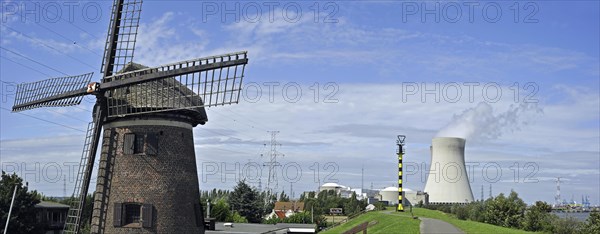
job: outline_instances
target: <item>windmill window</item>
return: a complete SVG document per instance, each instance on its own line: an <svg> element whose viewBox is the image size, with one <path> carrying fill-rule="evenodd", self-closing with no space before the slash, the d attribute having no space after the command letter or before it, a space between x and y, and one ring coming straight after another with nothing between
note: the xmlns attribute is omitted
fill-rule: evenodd
<svg viewBox="0 0 600 234"><path fill-rule="evenodd" d="M133 224L139 224L141 215L141 205L139 204L131 203L129 204L125 204L125 216L124 214L125 221L124 225Z"/></svg>
<svg viewBox="0 0 600 234"><path fill-rule="evenodd" d="M135 154L158 155L158 133L146 133L148 134L140 133L128 133L124 135L123 153L127 155Z"/></svg>
<svg viewBox="0 0 600 234"><path fill-rule="evenodd" d="M154 209L152 204L128 203L114 203L114 208L113 225L116 227L120 227L137 228L141 227L146 228L150 228L153 226L154 214Z"/></svg>

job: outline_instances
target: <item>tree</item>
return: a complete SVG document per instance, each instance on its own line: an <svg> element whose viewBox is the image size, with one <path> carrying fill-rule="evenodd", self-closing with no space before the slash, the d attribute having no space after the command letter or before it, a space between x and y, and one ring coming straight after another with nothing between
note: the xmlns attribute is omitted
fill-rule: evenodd
<svg viewBox="0 0 600 234"><path fill-rule="evenodd" d="M260 193L260 202L261 200L264 208L263 210L262 208L262 214L267 214L271 213L274 208L275 203L277 200L277 196L273 194L272 194L268 191L264 191Z"/></svg>
<svg viewBox="0 0 600 234"><path fill-rule="evenodd" d="M295 223L310 224L311 222L311 216L310 212L303 211L303 212L296 213L290 216L291 217L287 217L282 221L285 223Z"/></svg>
<svg viewBox="0 0 600 234"><path fill-rule="evenodd" d="M240 215L236 210L231 216L228 221L230 221L236 223L248 223L248 220L244 217Z"/></svg>
<svg viewBox="0 0 600 234"><path fill-rule="evenodd" d="M551 206L545 202L541 201L536 201L536 203L530 207L526 213L525 212L525 217L523 223L523 229L529 231L549 231L551 228L551 221L552 223L550 211L551 211Z"/></svg>
<svg viewBox="0 0 600 234"><path fill-rule="evenodd" d="M225 199L225 201L228 199L229 191L225 190L218 189L213 189L211 190L207 190L201 191L200 196L200 203L202 206L202 210L205 211L207 210L206 203L209 202L212 204L216 203L217 201L221 199Z"/></svg>
<svg viewBox="0 0 600 234"><path fill-rule="evenodd" d="M355 192L353 192L350 198L344 199L342 199L347 201L343 203L343 210L346 215L350 215L360 211L365 207L360 207L363 205L358 200Z"/></svg>
<svg viewBox="0 0 600 234"><path fill-rule="evenodd" d="M281 223L284 221L278 217L271 217L271 218L263 220L263 223L266 224L274 224Z"/></svg>
<svg viewBox="0 0 600 234"><path fill-rule="evenodd" d="M551 230L552 233L559 234L570 234L583 233L582 226L583 226L581 222L577 221L575 218L571 217L566 217L568 218L562 218L554 219L553 224L553 230Z"/></svg>
<svg viewBox="0 0 600 234"><path fill-rule="evenodd" d="M468 206L469 208L469 219L474 221L483 222L484 220L484 215L486 207L484 201L477 201L479 202L474 202L469 204Z"/></svg>
<svg viewBox="0 0 600 234"><path fill-rule="evenodd" d="M462 204L460 205L456 205L452 206L453 213L455 214L458 219L462 220L466 220L469 216L469 212L468 207L467 205L462 205Z"/></svg>
<svg viewBox="0 0 600 234"><path fill-rule="evenodd" d="M289 196L285 194L284 190L280 193L279 200L277 201L284 202L288 202L290 201Z"/></svg>
<svg viewBox="0 0 600 234"><path fill-rule="evenodd" d="M522 220L524 216L524 212L527 205L520 199L515 191L511 191L510 195L506 197L501 193L496 197L492 199L488 199L485 203L484 222L489 223L495 225L514 228L521 228Z"/></svg>
<svg viewBox="0 0 600 234"><path fill-rule="evenodd" d="M23 180L15 174L9 175L3 171L0 182L0 217L2 217L1 225L5 225L8 216L8 212L10 208L13 192L16 185L17 189L15 197L8 228L8 233L38 233L42 231L42 227L36 223L36 216L35 205L41 201L38 198L39 196L36 191L28 191L28 185L23 186Z"/></svg>
<svg viewBox="0 0 600 234"><path fill-rule="evenodd" d="M512 189L509 195L505 209L508 209L506 213L506 218L503 226L507 227L516 228L521 228L522 222L521 222L524 216L525 211L527 204L520 198L519 198L517 193Z"/></svg>
<svg viewBox="0 0 600 234"><path fill-rule="evenodd" d="M375 202L374 205L376 208L376 210L386 210L386 207L384 203L382 202Z"/></svg>
<svg viewBox="0 0 600 234"><path fill-rule="evenodd" d="M220 198L222 199L218 199L214 205L211 205L211 211L210 213L211 217L217 219L215 220L221 222L228 221L227 219L231 216L230 208L229 206L224 199Z"/></svg>
<svg viewBox="0 0 600 234"><path fill-rule="evenodd" d="M260 223L262 219L263 211L263 203L261 199L260 193L254 188L252 188L243 180L238 182L233 191L229 195L229 202L230 206L242 216L244 216L249 222L254 223Z"/></svg>
<svg viewBox="0 0 600 234"><path fill-rule="evenodd" d="M585 233L600 233L600 212L591 212L590 215L587 220L585 226Z"/></svg>

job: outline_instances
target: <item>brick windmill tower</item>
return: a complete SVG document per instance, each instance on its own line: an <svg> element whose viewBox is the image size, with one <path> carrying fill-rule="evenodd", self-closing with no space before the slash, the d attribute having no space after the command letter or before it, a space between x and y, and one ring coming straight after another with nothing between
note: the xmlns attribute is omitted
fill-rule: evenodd
<svg viewBox="0 0 600 234"><path fill-rule="evenodd" d="M37 82L18 85L13 112L42 107L58 107L79 105L84 95L94 95L97 99L93 114L93 120L88 126L81 160L73 195L74 201L68 214L64 233L81 233L83 209L88 192L98 146L102 140L91 226L91 233L203 233L203 214L199 199L199 188L193 139L193 127L207 123L206 107L238 103L245 66L248 62L247 52L240 52L188 60L151 68L132 62L142 4L141 0L115 0L111 19L102 69L103 77L101 83L91 82L92 73L69 77L54 78Z"/></svg>

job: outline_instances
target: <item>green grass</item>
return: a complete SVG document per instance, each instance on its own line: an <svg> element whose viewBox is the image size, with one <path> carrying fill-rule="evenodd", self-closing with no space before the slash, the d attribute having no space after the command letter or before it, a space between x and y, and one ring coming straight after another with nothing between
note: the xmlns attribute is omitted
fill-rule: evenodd
<svg viewBox="0 0 600 234"><path fill-rule="evenodd" d="M368 229L368 233L419 233L419 229L420 221L412 219L409 211L402 213L393 212L395 207L390 207L385 211L377 211L369 212L353 219L346 223L321 233L329 234L332 233L342 233L350 229L363 222L376 220L378 223ZM521 230L508 228L467 220L460 220L450 214L447 214L440 211L424 209L425 208L413 208L414 216L438 219L450 223L468 234L493 233L508 233L512 234L533 233Z"/></svg>
<svg viewBox="0 0 600 234"><path fill-rule="evenodd" d="M368 233L383 233L387 234L392 233L419 233L419 229L420 221L415 219L411 218L410 214L406 213L402 214L396 214L384 213L387 211L372 211L350 220L349 222L328 230L322 233L328 234L335 233L342 233L364 222L376 220L378 223L368 229ZM388 209L387 212L388 212L394 209Z"/></svg>
<svg viewBox="0 0 600 234"><path fill-rule="evenodd" d="M449 223L455 226L463 231L468 234L493 233L513 233L517 234L524 233L534 233L521 230L502 227L484 223L474 221L466 220L462 220L458 219L452 215L444 213L440 211L424 209L425 208L413 208L413 212L415 216L422 217L438 219Z"/></svg>

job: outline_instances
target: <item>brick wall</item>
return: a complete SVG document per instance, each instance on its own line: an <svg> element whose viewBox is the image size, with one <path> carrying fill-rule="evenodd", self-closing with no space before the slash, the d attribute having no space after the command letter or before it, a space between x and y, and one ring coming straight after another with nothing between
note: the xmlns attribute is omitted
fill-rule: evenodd
<svg viewBox="0 0 600 234"><path fill-rule="evenodd" d="M203 228L196 223L202 224L202 214L196 215L199 202L199 189L192 130L188 128L170 126L152 125L150 126L138 126L109 128L104 131L102 151L100 162L97 189L94 205L94 212L92 222L92 232L103 233L204 233ZM151 227L146 228L138 227L114 227L114 203L130 203L151 204L153 208L153 218ZM158 155L143 155L145 154L129 155L123 155L123 138L126 133L142 134L147 133L158 133ZM102 194L108 195L103 198Z"/></svg>

